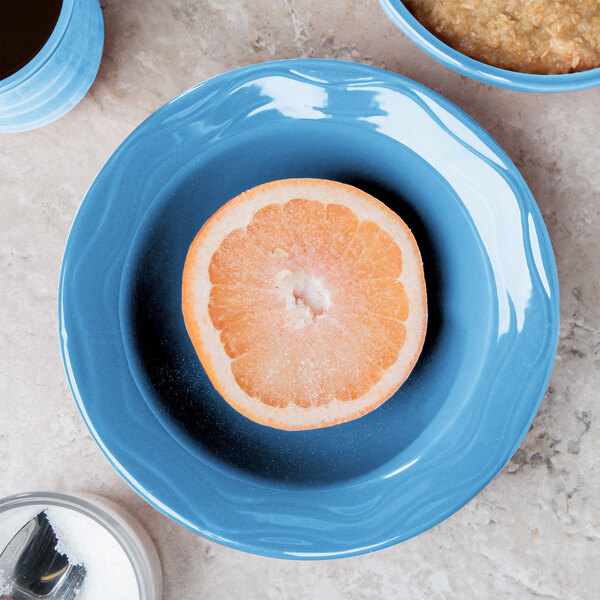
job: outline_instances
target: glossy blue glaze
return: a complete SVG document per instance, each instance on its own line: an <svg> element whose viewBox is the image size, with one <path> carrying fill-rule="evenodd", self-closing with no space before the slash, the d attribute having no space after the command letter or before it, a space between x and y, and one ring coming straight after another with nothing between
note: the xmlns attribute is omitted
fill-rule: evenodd
<svg viewBox="0 0 600 600"><path fill-rule="evenodd" d="M149 502L176 521L213 540L244 551L284 558L332 558L362 553L392 545L428 529L457 510L479 492L508 461L531 424L547 384L558 340L558 287L553 253L539 210L514 165L489 136L456 106L424 87L392 73L353 63L318 60L294 60L253 65L206 81L169 102L138 127L117 150L94 181L79 210L66 247L61 276L59 304L60 336L65 366L75 399L93 436L120 474ZM181 311L181 276L187 249L198 229L226 200L257 184L285 177L321 177L353 184L375 195L397 211L413 230L423 255L430 317L425 348L410 378L394 396L375 411L350 423L316 431L286 432L264 427L242 417L218 396L199 363L185 329Z"/></svg>
<svg viewBox="0 0 600 600"><path fill-rule="evenodd" d="M101 58L104 38L104 29L102 13L98 0L63 0L62 8L55 27L47 42L36 56L16 73L0 81L0 132L16 132L40 127L57 119L73 108L85 95L96 77Z"/></svg>
<svg viewBox="0 0 600 600"><path fill-rule="evenodd" d="M531 74L516 72L491 66L471 58L455 50L440 40L426 28L414 17L401 0L379 0L381 6L395 25L410 39L425 52L449 68L461 74L476 80L499 87L521 91L538 92L562 92L578 90L600 86L600 68L574 73L555 75Z"/></svg>

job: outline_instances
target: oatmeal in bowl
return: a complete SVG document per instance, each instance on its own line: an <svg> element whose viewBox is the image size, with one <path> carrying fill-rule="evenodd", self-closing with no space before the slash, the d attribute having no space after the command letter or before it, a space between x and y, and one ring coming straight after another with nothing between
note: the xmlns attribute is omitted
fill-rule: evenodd
<svg viewBox="0 0 600 600"><path fill-rule="evenodd" d="M450 46L472 58L497 67L526 73L559 74L586 70L600 66L600 1L592 0L405 0L405 4L411 12L425 27Z"/></svg>
<svg viewBox="0 0 600 600"><path fill-rule="evenodd" d="M531 91L565 91L600 86L600 0L380 0L381 5L397 26L427 53L456 71L480 81L507 88Z"/></svg>

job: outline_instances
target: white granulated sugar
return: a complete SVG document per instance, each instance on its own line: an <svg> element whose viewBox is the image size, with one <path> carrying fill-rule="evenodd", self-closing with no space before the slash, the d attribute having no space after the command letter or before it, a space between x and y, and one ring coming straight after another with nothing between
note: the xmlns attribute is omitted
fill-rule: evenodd
<svg viewBox="0 0 600 600"><path fill-rule="evenodd" d="M45 512L58 540L56 550L67 556L72 564L83 564L86 569L86 576L76 600L135 600L139 598L139 591L134 571L125 552L117 540L96 521L77 511L61 507L37 505L29 506L0 515L0 548L4 548L8 542L26 522L40 512ZM0 576L0 593L2 593L2 585Z"/></svg>

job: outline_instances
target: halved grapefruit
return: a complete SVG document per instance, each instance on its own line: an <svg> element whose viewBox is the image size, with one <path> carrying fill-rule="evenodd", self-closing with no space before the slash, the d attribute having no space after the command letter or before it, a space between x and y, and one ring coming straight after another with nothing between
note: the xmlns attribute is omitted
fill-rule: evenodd
<svg viewBox="0 0 600 600"><path fill-rule="evenodd" d="M233 408L260 424L287 430L313 429L335 425L364 415L391 397L409 375L421 351L427 324L426 290L421 258L414 236L400 217L377 199L352 186L326 180L310 179L286 179L260 185L230 200L207 221L192 242L183 268L182 307L187 330L200 360L216 389Z"/></svg>

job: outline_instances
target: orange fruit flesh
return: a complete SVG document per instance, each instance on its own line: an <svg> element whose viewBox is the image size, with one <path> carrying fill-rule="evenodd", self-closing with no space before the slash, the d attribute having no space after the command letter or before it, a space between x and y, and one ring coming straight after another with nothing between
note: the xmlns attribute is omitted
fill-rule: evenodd
<svg viewBox="0 0 600 600"><path fill-rule="evenodd" d="M402 220L378 200L350 186L325 180L285 180L259 186L231 200L207 222L191 245L183 272L183 310L186 326L201 361L215 387L233 407L259 423L285 429L306 429L328 426L355 418L383 403L404 382L420 353L426 328L426 299L422 266L415 240Z"/></svg>

